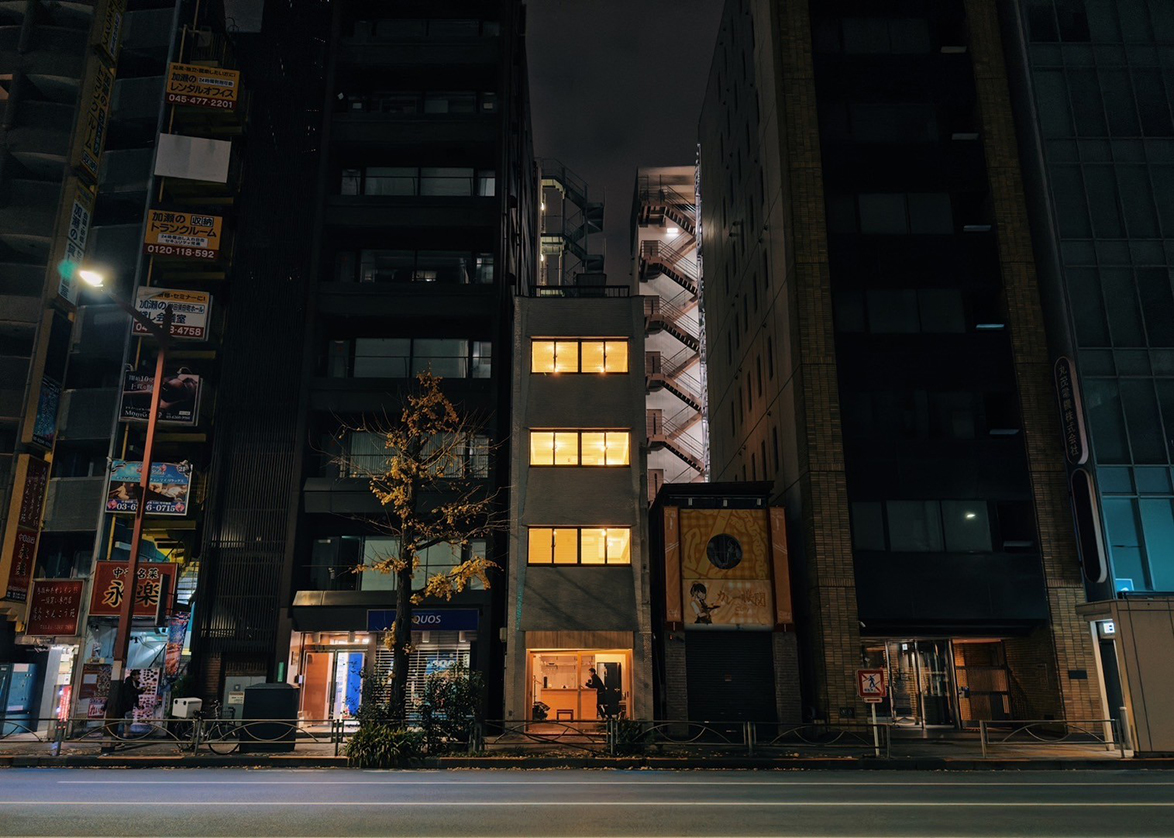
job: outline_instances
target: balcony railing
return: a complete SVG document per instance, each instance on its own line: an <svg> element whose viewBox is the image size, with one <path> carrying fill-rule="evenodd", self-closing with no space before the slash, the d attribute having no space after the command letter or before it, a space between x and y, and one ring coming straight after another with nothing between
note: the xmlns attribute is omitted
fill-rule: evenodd
<svg viewBox="0 0 1174 838"><path fill-rule="evenodd" d="M530 286L528 297L573 298L625 298L630 296L630 287L626 285L572 285L560 286Z"/></svg>

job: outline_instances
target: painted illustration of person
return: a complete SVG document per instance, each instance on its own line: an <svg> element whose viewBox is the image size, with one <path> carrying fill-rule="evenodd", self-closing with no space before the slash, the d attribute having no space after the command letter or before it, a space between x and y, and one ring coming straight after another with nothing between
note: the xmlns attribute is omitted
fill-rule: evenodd
<svg viewBox="0 0 1174 838"><path fill-rule="evenodd" d="M690 587L691 607L696 616L695 624L712 624L712 612L721 607L720 605L711 605L707 603L707 588L702 582L696 582Z"/></svg>

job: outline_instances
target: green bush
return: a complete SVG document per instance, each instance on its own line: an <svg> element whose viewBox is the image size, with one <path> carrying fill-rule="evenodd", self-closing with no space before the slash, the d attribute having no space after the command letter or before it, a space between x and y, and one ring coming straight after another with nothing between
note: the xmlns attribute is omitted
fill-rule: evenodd
<svg viewBox="0 0 1174 838"><path fill-rule="evenodd" d="M480 716L484 692L483 680L480 673L470 671L463 661L459 661L446 671L428 676L418 707L421 726L429 754L437 755L458 749L467 749Z"/></svg>
<svg viewBox="0 0 1174 838"><path fill-rule="evenodd" d="M614 721L615 751L617 755L634 755L644 753L651 739L650 732L645 729L643 722L629 719L618 719Z"/></svg>
<svg viewBox="0 0 1174 838"><path fill-rule="evenodd" d="M424 734L417 730L408 730L390 723L373 722L361 726L346 744L345 754L351 767L367 769L384 769L408 766L422 756L424 748Z"/></svg>

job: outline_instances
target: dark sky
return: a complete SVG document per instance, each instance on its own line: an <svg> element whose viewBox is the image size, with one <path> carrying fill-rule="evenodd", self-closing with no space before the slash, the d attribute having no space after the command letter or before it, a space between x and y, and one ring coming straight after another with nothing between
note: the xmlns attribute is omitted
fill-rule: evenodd
<svg viewBox="0 0 1174 838"><path fill-rule="evenodd" d="M640 166L690 165L695 162L696 128L723 0L528 0L527 37L536 155L555 158L588 182L594 196L602 191L606 206L605 220L607 271L618 280L630 274L629 221L636 169Z"/></svg>

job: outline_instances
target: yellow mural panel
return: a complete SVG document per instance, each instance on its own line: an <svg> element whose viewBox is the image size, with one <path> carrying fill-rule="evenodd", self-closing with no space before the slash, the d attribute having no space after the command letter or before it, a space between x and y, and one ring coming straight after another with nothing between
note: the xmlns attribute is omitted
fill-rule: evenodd
<svg viewBox="0 0 1174 838"><path fill-rule="evenodd" d="M680 509L681 588L684 604L684 623L690 627L771 627L774 623L767 510Z"/></svg>

